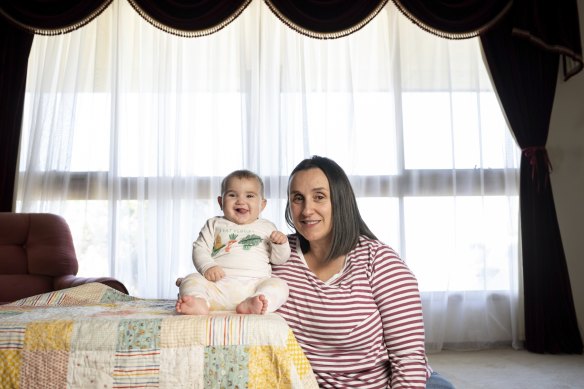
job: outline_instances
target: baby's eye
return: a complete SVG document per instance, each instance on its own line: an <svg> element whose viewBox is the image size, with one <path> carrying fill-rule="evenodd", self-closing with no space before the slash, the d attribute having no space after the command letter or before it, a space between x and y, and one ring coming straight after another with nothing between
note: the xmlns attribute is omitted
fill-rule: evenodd
<svg viewBox="0 0 584 389"><path fill-rule="evenodd" d="M236 197L235 193L231 193L233 192L229 193L228 192L227 197L233 197L231 198Z"/></svg>
<svg viewBox="0 0 584 389"><path fill-rule="evenodd" d="M247 197L250 198L254 198L257 196L254 194L248 194Z"/></svg>

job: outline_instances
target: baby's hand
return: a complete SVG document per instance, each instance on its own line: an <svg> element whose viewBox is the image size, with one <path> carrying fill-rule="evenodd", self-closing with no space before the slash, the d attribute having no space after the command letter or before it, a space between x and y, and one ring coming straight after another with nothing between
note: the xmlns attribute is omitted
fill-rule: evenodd
<svg viewBox="0 0 584 389"><path fill-rule="evenodd" d="M279 231L273 231L269 237L271 242L275 244L283 244L288 242L288 240L287 236L283 233Z"/></svg>
<svg viewBox="0 0 584 389"><path fill-rule="evenodd" d="M205 271L204 276L207 280L215 282L221 279L225 276L225 273L223 269L219 266L214 266Z"/></svg>

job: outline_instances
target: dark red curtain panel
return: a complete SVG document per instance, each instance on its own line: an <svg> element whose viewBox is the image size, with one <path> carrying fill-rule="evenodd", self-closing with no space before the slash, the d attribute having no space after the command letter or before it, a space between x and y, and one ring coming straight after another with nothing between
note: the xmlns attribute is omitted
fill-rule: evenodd
<svg viewBox="0 0 584 389"><path fill-rule="evenodd" d="M323 39L338 38L352 33L360 29L374 18L389 0L271 0L264 0L277 17L290 27L300 33L311 37Z"/></svg>
<svg viewBox="0 0 584 389"><path fill-rule="evenodd" d="M36 34L51 35L69 32L86 24L92 20L108 7L112 0L6 0L2 0L0 4L0 14L4 17L20 27Z"/></svg>
<svg viewBox="0 0 584 389"><path fill-rule="evenodd" d="M525 311L526 348L530 351L540 353L582 353L583 346L575 312L570 282L554 202L549 174L551 166L545 147L554 99L559 65L559 53L541 48L527 40L513 36L513 14L481 36L481 41L493 82L509 124L522 151L520 171L520 201Z"/></svg>
<svg viewBox="0 0 584 389"><path fill-rule="evenodd" d="M252 0L129 0L130 3L142 17L157 28L176 35L192 37L207 35L218 31L237 18L249 4Z"/></svg>
<svg viewBox="0 0 584 389"><path fill-rule="evenodd" d="M0 212L11 212L13 207L13 197L15 177L17 170L17 161L20 138L28 59L34 35L16 27L0 16Z"/></svg>
<svg viewBox="0 0 584 389"><path fill-rule="evenodd" d="M413 22L422 28L436 35L452 39L462 39L477 36L495 23L511 8L513 1L509 0L436 0L431 1L425 0L392 0L398 9Z"/></svg>

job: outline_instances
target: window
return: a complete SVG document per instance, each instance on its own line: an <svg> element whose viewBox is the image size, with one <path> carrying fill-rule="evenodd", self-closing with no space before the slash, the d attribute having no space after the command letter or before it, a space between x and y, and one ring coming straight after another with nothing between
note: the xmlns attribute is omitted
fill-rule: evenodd
<svg viewBox="0 0 584 389"><path fill-rule="evenodd" d="M21 210L61 213L71 225L80 262L80 275L111 274L123 280L134 295L172 298L177 292L170 280L193 271L189 247L206 219L219 212L216 199L221 178L230 171L243 167L257 171L265 180L268 204L263 216L274 221L283 231L289 231L284 220L288 174L301 159L316 154L334 158L350 175L365 220L380 239L395 247L417 276L422 291L511 290L515 284L514 263L517 257L517 151L488 80L476 40L447 41L430 35L402 19L391 5L358 33L342 40L320 41L296 35L274 17L262 2L254 2L235 22L214 35L194 39L169 36L143 21L126 2L114 2L94 23L63 37L35 37L29 67L17 207Z"/></svg>

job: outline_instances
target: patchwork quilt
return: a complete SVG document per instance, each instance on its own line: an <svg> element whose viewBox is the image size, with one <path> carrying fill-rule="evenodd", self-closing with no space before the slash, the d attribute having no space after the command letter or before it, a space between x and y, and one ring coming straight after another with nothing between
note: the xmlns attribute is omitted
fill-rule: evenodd
<svg viewBox="0 0 584 389"><path fill-rule="evenodd" d="M125 295L98 282L27 298L0 307L0 388L174 388L319 388L309 363L284 319L277 314L255 315L241 315L230 312L217 312L204 316L176 315L173 300L143 299Z"/></svg>

